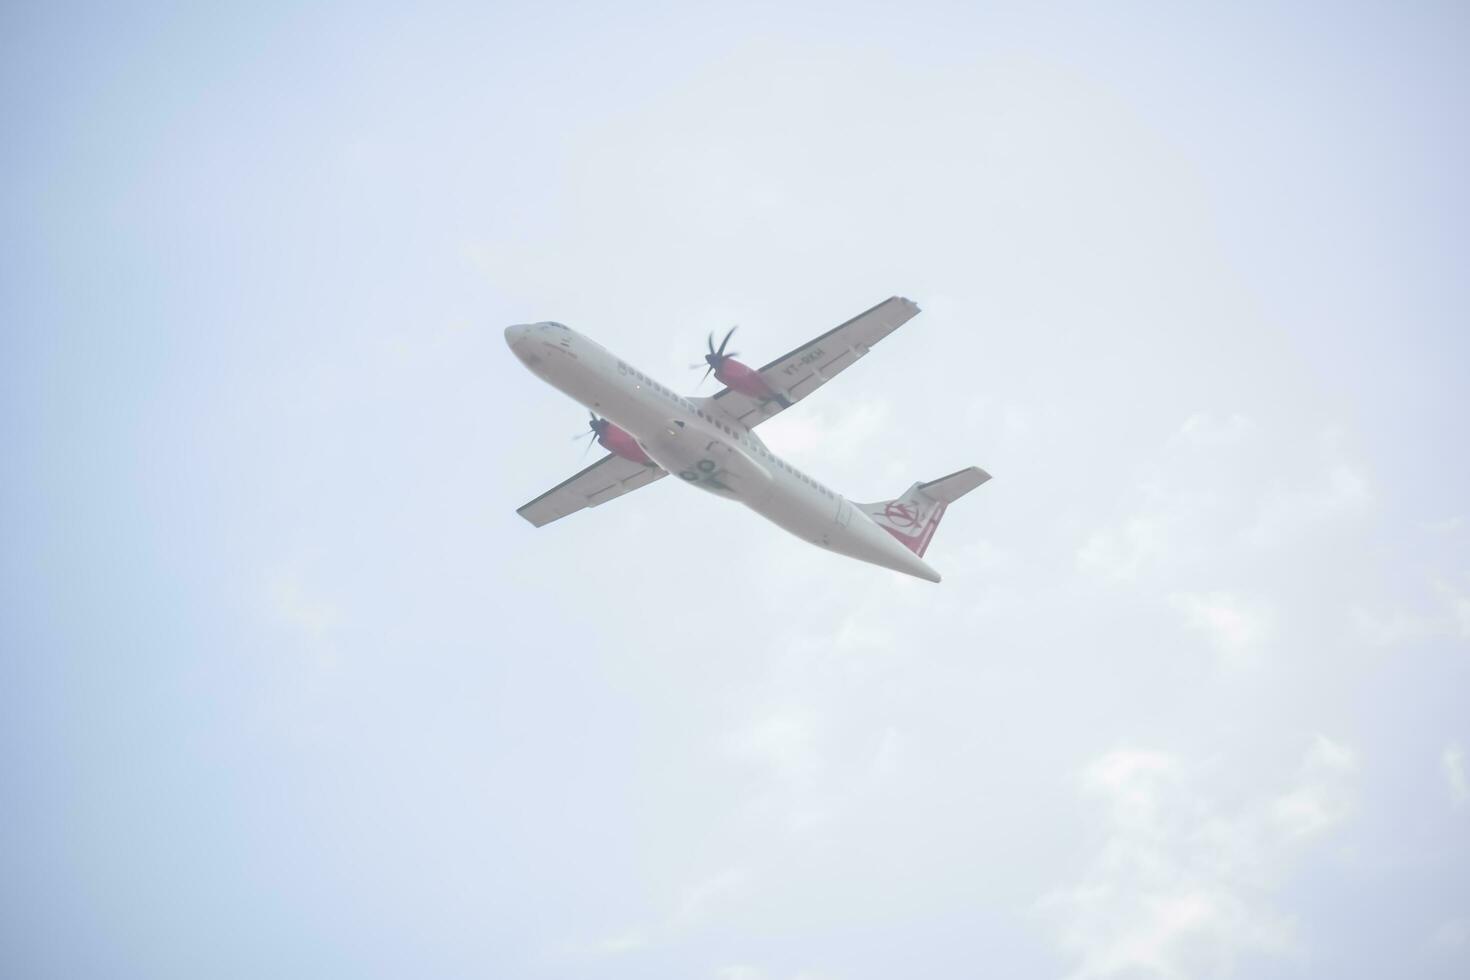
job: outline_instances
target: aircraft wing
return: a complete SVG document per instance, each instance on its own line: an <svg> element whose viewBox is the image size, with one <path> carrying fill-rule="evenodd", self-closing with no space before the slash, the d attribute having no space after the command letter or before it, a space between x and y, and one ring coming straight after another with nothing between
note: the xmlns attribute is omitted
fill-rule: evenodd
<svg viewBox="0 0 1470 980"><path fill-rule="evenodd" d="M708 400L749 429L804 398L866 354L872 346L920 312L920 308L907 298L894 296L764 366L758 372L778 398L756 399L728 387Z"/></svg>
<svg viewBox="0 0 1470 980"><path fill-rule="evenodd" d="M535 526L540 527L587 507L594 507L664 477L667 473L663 469L638 463L613 454L609 454L552 489L519 508L517 512Z"/></svg>

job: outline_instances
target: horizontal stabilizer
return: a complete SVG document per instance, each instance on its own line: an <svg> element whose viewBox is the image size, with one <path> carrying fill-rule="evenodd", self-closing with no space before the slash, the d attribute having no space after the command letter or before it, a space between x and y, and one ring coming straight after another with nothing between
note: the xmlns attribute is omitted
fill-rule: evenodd
<svg viewBox="0 0 1470 980"><path fill-rule="evenodd" d="M919 484L917 488L920 492L936 501L948 504L953 502L978 487L991 478L987 472L977 467L972 466L936 480Z"/></svg>

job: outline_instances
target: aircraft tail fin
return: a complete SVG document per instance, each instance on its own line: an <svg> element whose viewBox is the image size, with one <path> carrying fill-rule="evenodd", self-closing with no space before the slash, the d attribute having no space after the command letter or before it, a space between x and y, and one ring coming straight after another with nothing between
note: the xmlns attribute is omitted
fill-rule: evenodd
<svg viewBox="0 0 1470 980"><path fill-rule="evenodd" d="M915 483L898 499L855 505L918 556L922 558L948 505L990 479L990 475L978 467L970 467L933 481Z"/></svg>

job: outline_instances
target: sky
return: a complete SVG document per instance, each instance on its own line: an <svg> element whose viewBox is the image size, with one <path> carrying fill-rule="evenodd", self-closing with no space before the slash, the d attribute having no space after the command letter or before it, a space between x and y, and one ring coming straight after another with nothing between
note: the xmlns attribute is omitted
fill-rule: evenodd
<svg viewBox="0 0 1470 980"><path fill-rule="evenodd" d="M1470 975L1470 278L1470 12L1455 3L1149 4L740 4L6 4L0 18L0 896L0 974L31 977L484 977L772 980L1008 976L1090 979ZM537 530L514 509L578 469L586 412L527 372L504 346L505 324L554 318L688 394L707 334L737 324L742 359L759 365L895 293L925 310L834 383L759 431L771 448L854 500L879 500L970 464L995 478L949 511L926 557L946 578L935 586L814 549L743 509L668 481Z"/></svg>

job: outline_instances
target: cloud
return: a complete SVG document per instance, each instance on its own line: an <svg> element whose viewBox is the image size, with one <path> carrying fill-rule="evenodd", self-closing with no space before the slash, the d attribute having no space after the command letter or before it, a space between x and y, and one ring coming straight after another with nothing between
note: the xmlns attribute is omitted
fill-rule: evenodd
<svg viewBox="0 0 1470 980"><path fill-rule="evenodd" d="M1435 633L1437 624L1432 620L1401 610L1392 610L1385 612L1376 612L1361 608L1352 610L1351 621L1353 631L1369 645L1383 647L1394 647L1419 641Z"/></svg>
<svg viewBox="0 0 1470 980"><path fill-rule="evenodd" d="M746 887L751 876L742 868L730 867L699 881L687 889L681 900L675 919L675 924L681 926L691 925L705 918L711 907L739 895Z"/></svg>
<svg viewBox="0 0 1470 980"><path fill-rule="evenodd" d="M766 980L770 975L766 971L754 966L743 964L733 964L722 968L716 973L717 980ZM806 971L802 971L792 976L792 980L820 980L819 975Z"/></svg>
<svg viewBox="0 0 1470 980"><path fill-rule="evenodd" d="M1177 593L1170 598L1171 605L1183 615L1187 624L1192 628L1206 633L1217 651L1227 660L1238 662L1257 652L1269 632L1269 616L1263 609L1236 596L1222 592L1204 594Z"/></svg>
<svg viewBox="0 0 1470 980"><path fill-rule="evenodd" d="M793 710L772 713L735 732L726 739L725 745L728 755L737 760L769 768L785 780L795 783L807 783L823 763L814 743L815 724L810 715Z"/></svg>
<svg viewBox="0 0 1470 980"><path fill-rule="evenodd" d="M1128 749L1109 752L1089 765L1081 778L1082 793L1105 804L1107 834L1078 883L1045 895L1040 908L1060 922L1059 943L1075 960L1070 976L1078 980L1119 976L1177 978L1229 974L1236 959L1246 953L1281 955L1300 947L1290 918L1274 910L1269 901L1287 862L1304 843L1330 830L1346 813L1347 782L1355 767L1353 754L1346 747L1319 735L1307 749L1293 785L1280 795L1258 800L1231 811L1214 803L1202 789L1200 776L1174 755L1159 751Z"/></svg>
<svg viewBox="0 0 1470 980"><path fill-rule="evenodd" d="M1467 776L1463 749L1457 744L1446 745L1441 754L1441 766L1452 804L1455 808L1463 808L1470 804L1470 780Z"/></svg>
<svg viewBox="0 0 1470 980"><path fill-rule="evenodd" d="M881 781L893 778L900 770L904 749L904 741L900 733L891 725L883 731L876 749L873 754L871 765L871 774L875 780Z"/></svg>
<svg viewBox="0 0 1470 980"><path fill-rule="evenodd" d="M1078 551L1077 562L1079 568L1115 582L1127 582L1135 579L1144 566L1164 555L1172 520L1162 513L1137 514L1127 519L1117 528L1100 530L1089 537Z"/></svg>
<svg viewBox="0 0 1470 980"><path fill-rule="evenodd" d="M1248 558L1261 550L1276 550L1307 529L1357 517L1366 512L1373 500L1369 478L1348 457L1335 428L1305 439L1274 432L1266 439L1248 417L1236 414L1222 418L1198 414L1188 417L1162 447L1158 458L1140 469L1134 494L1137 500L1122 517L1085 535L1075 557L1079 569L1119 585L1144 580L1148 574L1171 574L1213 566L1232 554Z"/></svg>
<svg viewBox="0 0 1470 980"><path fill-rule="evenodd" d="M321 639L337 628L342 620L340 608L309 585L303 568L298 563L278 567L267 576L265 591L266 606L276 622L299 632L312 639Z"/></svg>
<svg viewBox="0 0 1470 980"><path fill-rule="evenodd" d="M669 911L640 926L626 927L593 941L575 940L563 943L556 957L569 962L630 956L667 944L676 938L719 916L721 906L739 899L749 892L753 876L743 867L731 866L700 878L683 889Z"/></svg>
<svg viewBox="0 0 1470 980"><path fill-rule="evenodd" d="M1412 612L1403 609L1373 610L1359 608L1352 611L1352 627L1359 637L1373 646L1394 647L1440 637L1470 638L1470 597L1442 579L1432 581L1432 596L1438 600L1437 607Z"/></svg>
<svg viewBox="0 0 1470 980"><path fill-rule="evenodd" d="M1218 419L1207 414L1195 414L1186 419L1176 437L1179 443L1200 448L1224 447L1237 445L1254 436L1256 429L1255 423L1244 415L1234 414L1224 419Z"/></svg>
<svg viewBox="0 0 1470 980"><path fill-rule="evenodd" d="M1120 825L1137 827L1153 825L1157 818L1158 789L1161 782L1175 778L1177 768L1174 758L1162 752L1152 751L1117 750L1092 763L1084 775L1083 784L1088 791L1101 796L1109 803L1114 821Z"/></svg>
<svg viewBox="0 0 1470 980"><path fill-rule="evenodd" d="M597 951L605 955L617 955L639 951L649 946L649 939L644 933L638 930L633 930L610 937L598 945Z"/></svg>
<svg viewBox="0 0 1470 980"><path fill-rule="evenodd" d="M1356 770L1356 756L1346 747L1319 734L1315 738L1302 764L1298 786L1274 801L1270 813L1277 827L1291 839L1304 839L1318 836L1336 826L1346 815L1348 808L1346 789L1342 778Z"/></svg>
<svg viewBox="0 0 1470 980"><path fill-rule="evenodd" d="M718 980L765 980L767 974L762 970L753 966L741 964L736 964L722 967L717 974Z"/></svg>
<svg viewBox="0 0 1470 980"><path fill-rule="evenodd" d="M1470 639L1470 595L1462 593L1448 583L1441 581L1435 583L1435 589L1448 609L1453 621L1455 629L1462 638Z"/></svg>
<svg viewBox="0 0 1470 980"><path fill-rule="evenodd" d="M1246 540L1257 547L1271 547L1292 536L1300 529L1325 522L1357 515L1365 511L1373 499L1368 480L1359 469L1343 461L1330 461L1326 471L1316 484L1304 487L1278 487L1267 493L1261 502L1259 516L1246 535Z"/></svg>
<svg viewBox="0 0 1470 980"><path fill-rule="evenodd" d="M814 715L805 711L790 709L771 713L733 732L724 739L724 752L728 758L760 770L767 778L748 802L750 813L774 819L792 831L808 829L824 821L829 814L830 803L817 784L826 764L818 743L818 726Z"/></svg>
<svg viewBox="0 0 1470 980"><path fill-rule="evenodd" d="M1454 534L1462 529L1466 524L1465 518L1459 515L1436 521L1421 522L1421 527L1435 534L1446 535Z"/></svg>
<svg viewBox="0 0 1470 980"><path fill-rule="evenodd" d="M1075 557L1078 569L1117 585L1130 584L1200 548L1203 539L1219 537L1220 488L1212 472L1202 476L1196 471L1202 461L1208 462L1243 441L1252 426L1243 417L1233 416L1231 421L1220 423L1207 416L1195 415L1186 420L1164 448L1161 459L1143 468L1133 494L1138 498L1130 513L1108 526L1096 529L1086 536Z"/></svg>
<svg viewBox="0 0 1470 980"><path fill-rule="evenodd" d="M870 398L859 401L850 401L839 408L803 404L802 412L784 413L761 428L761 437L777 455L806 460L814 467L835 466L851 462L871 453L874 446L895 445L891 436L893 413L890 401L883 398Z"/></svg>
<svg viewBox="0 0 1470 980"><path fill-rule="evenodd" d="M1430 938L1430 948L1442 953L1458 953L1470 946L1470 916L1459 916L1443 921Z"/></svg>
<svg viewBox="0 0 1470 980"><path fill-rule="evenodd" d="M592 941L576 940L563 943L557 958L573 961L621 957L641 953L664 944L717 916L721 905L737 900L748 892L753 876L743 867L731 866L700 878L683 889L669 911L642 925L623 928Z"/></svg>

